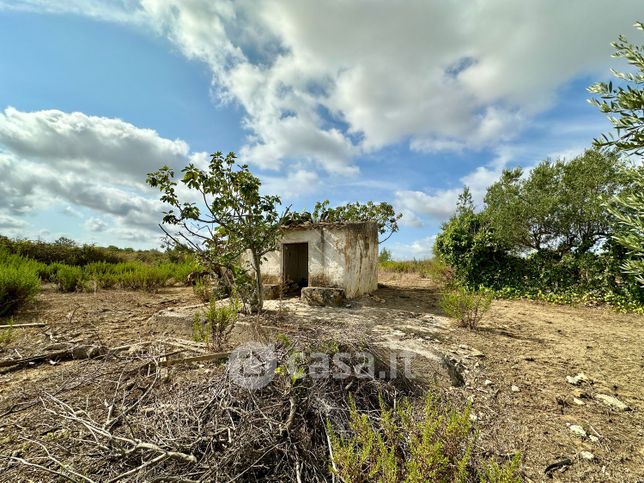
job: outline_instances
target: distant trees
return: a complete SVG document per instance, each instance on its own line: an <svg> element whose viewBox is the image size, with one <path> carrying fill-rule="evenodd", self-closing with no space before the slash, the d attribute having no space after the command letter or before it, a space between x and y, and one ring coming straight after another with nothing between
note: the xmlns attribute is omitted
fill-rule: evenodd
<svg viewBox="0 0 644 483"><path fill-rule="evenodd" d="M632 44L620 35L618 41L612 44L615 49L614 57L624 59L635 68L635 72L621 72L613 70L614 75L619 79L617 84L601 82L595 84L588 89L599 97L589 101L606 114L616 130L617 136L604 134L601 138L595 140L595 144L600 148L613 149L621 154L641 157L644 153L644 46ZM644 173L640 158L639 165L623 171L629 187L623 192L617 195L608 203L608 209L617 222L613 239L627 250L629 257L623 264L622 268L628 273L634 275L642 286L644 283ZM644 30L644 24L638 21L634 26L640 30Z"/></svg>
<svg viewBox="0 0 644 483"><path fill-rule="evenodd" d="M543 161L525 175L521 168L504 171L500 180L490 186L485 197L485 221L493 232L498 245L520 252L527 252L531 250L549 250L560 256L573 252L579 255L586 252L607 238L611 231L611 219L603 203L621 190L620 170L623 165L615 155L594 150L590 150L571 160Z"/></svg>
<svg viewBox="0 0 644 483"><path fill-rule="evenodd" d="M476 212L467 187L459 198L456 213L443 225L434 247L436 255L455 269L458 279L467 287L476 288L480 286L525 295L546 293L614 300L616 293L629 303L644 300L633 279L621 277L619 268L626 251L615 245L612 237L617 229L614 216L606 210L605 202L634 192L622 174L626 163L613 154L590 149L583 154L569 161L543 161L526 174L520 168L505 170L498 181L488 188L482 209ZM628 212L622 210L625 221L630 220Z"/></svg>

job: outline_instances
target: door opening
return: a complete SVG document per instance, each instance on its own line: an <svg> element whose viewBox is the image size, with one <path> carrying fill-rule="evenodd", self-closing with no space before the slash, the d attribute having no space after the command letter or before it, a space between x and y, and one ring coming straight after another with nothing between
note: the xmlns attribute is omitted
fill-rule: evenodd
<svg viewBox="0 0 644 483"><path fill-rule="evenodd" d="M283 267L283 278L286 294L299 294L302 287L308 286L308 243L288 243L282 245Z"/></svg>

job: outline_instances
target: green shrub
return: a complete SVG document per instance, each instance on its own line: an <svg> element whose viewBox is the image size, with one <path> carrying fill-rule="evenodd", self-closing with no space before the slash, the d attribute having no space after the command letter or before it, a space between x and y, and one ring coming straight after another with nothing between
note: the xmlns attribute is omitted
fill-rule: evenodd
<svg viewBox="0 0 644 483"><path fill-rule="evenodd" d="M227 343L238 318L240 307L239 301L235 298L230 298L227 305L218 305L216 299L211 299L208 308L204 311L200 313L196 313L193 320L193 338L198 342L210 343L215 350L221 350L223 346Z"/></svg>
<svg viewBox="0 0 644 483"><path fill-rule="evenodd" d="M14 338L13 319L10 319L8 324L9 326L8 328L0 330L0 347L7 344L11 342Z"/></svg>
<svg viewBox="0 0 644 483"><path fill-rule="evenodd" d="M439 302L441 309L450 317L457 319L462 326L472 329L475 329L485 313L489 309L492 299L492 294L486 291L482 291L476 292L461 288L459 288L443 293Z"/></svg>
<svg viewBox="0 0 644 483"><path fill-rule="evenodd" d="M39 263L11 253L3 249L0 249L0 316L9 315L14 312L21 306L33 299L40 290L40 282L38 274L43 265Z"/></svg>
<svg viewBox="0 0 644 483"><path fill-rule="evenodd" d="M86 279L82 268L77 266L61 265L56 272L55 281L60 291L65 292L73 292L77 290L82 290L84 287L84 283Z"/></svg>
<svg viewBox="0 0 644 483"><path fill-rule="evenodd" d="M354 401L350 399L349 428L338 435L330 422L326 422L333 455L333 471L343 482L360 483L374 481L388 482L471 481L475 479L498 483L521 481L519 476L520 456L516 457L511 463L500 466L492 461L477 461L474 454L476 435L470 416L469 406L462 411L452 410L429 393L421 410L413 408L408 400L403 400L392 409L385 408L382 402L379 413L359 413Z"/></svg>

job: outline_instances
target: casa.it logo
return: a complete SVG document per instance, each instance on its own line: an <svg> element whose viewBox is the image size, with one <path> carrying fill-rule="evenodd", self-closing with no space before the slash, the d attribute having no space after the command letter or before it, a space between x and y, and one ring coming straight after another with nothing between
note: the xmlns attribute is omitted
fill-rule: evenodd
<svg viewBox="0 0 644 483"><path fill-rule="evenodd" d="M277 360L273 346L255 342L251 342L240 346L231 352L227 366L227 370L230 380L239 386L249 390L255 390L260 389L268 385L274 378L277 365Z"/></svg>

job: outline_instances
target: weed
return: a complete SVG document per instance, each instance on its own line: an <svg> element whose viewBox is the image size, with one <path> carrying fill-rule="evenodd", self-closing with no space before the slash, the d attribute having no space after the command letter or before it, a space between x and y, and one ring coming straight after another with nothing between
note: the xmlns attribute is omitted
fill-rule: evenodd
<svg viewBox="0 0 644 483"><path fill-rule="evenodd" d="M502 465L489 461L478 462L472 457L477 435L470 417L470 406L461 411L450 409L429 393L422 408L414 408L408 400L404 399L392 409L387 408L381 399L380 410L375 418L374 412L366 413L359 412L354 401L350 399L348 431L338 435L328 422L327 427L333 455L333 471L345 482L359 483L370 481L395 482L452 481L470 481L477 477L483 481L502 483L519 481L520 454L510 464Z"/></svg>
<svg viewBox="0 0 644 483"><path fill-rule="evenodd" d="M8 323L9 327L0 331L0 347L5 345L11 342L14 338L13 319L10 319Z"/></svg>
<svg viewBox="0 0 644 483"><path fill-rule="evenodd" d="M40 289L40 281L38 277L38 270L41 264L17 255L12 255L0 250L0 316L9 315L13 313L20 307L34 298Z"/></svg>
<svg viewBox="0 0 644 483"><path fill-rule="evenodd" d="M227 305L218 305L214 297L210 302L208 307L205 311L195 314L193 321L193 337L196 341L211 344L214 350L220 350L228 341L236 323L240 307L239 301L235 298L231 298Z"/></svg>
<svg viewBox="0 0 644 483"><path fill-rule="evenodd" d="M442 310L449 316L458 320L461 325L474 330L491 304L492 298L492 293L482 291L476 292L462 288L458 288L444 293L441 297L439 304Z"/></svg>

